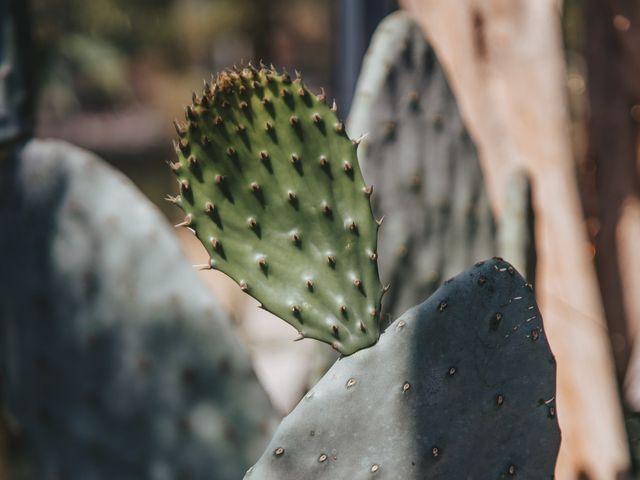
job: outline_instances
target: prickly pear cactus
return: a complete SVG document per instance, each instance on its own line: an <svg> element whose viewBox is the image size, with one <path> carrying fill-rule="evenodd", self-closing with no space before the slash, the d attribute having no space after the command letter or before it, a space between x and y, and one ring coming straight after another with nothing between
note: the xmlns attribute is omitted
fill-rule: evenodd
<svg viewBox="0 0 640 480"><path fill-rule="evenodd" d="M357 145L347 137L344 125L324 102L324 98L310 93L298 77L294 80L271 69L247 67L240 71L220 73L186 109L187 126L176 123L179 141L176 147L178 162L172 165L179 181L180 195L172 200L187 213L183 225L192 228L211 256L210 266L222 271L238 282L241 288L261 302L264 308L290 323L301 335L326 342L342 353L349 354L375 343L379 335L379 317L382 289L377 273L376 226L369 202L371 188L364 184L356 156Z"/></svg>
<svg viewBox="0 0 640 480"><path fill-rule="evenodd" d="M2 401L20 428L30 455L33 478L78 480L234 479L240 477L263 449L277 417L255 377L246 350L235 336L225 316L181 253L178 242L157 211L125 179L90 154L63 142L32 140L12 158L0 162L0 284L0 370Z"/></svg>
<svg viewBox="0 0 640 480"><path fill-rule="evenodd" d="M541 317L529 285L507 262L495 259L477 265L448 282L424 303L410 310L388 327L375 346L339 360L282 423L262 457L244 478L253 480L322 479L453 479L552 478L561 436L555 413L555 362L547 341Z"/></svg>
<svg viewBox="0 0 640 480"><path fill-rule="evenodd" d="M382 22L375 33L364 62L357 87L348 127L349 135L358 136L365 134L359 153L365 179L376 188L372 200L375 214L386 219L379 238L380 272L383 282L392 285L385 299L385 319L394 318L423 299L441 285L443 281L477 261L498 254L495 223L490 208L476 151L463 123L454 97L434 51L426 41L419 27L404 12L396 12Z"/></svg>

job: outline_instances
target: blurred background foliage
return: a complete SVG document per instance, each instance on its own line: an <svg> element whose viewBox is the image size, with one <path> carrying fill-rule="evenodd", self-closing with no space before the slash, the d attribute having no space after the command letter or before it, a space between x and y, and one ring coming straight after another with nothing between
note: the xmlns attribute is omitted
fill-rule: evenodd
<svg viewBox="0 0 640 480"><path fill-rule="evenodd" d="M125 172L168 216L175 213L162 199L171 179L163 161L171 158L172 118L180 117L192 91L201 89L202 81L216 71L247 61L271 63L304 73L306 83L313 89L325 88L331 99L336 89L336 70L340 64L337 20L341 12L340 1L329 0L32 0L32 7L39 85L38 136L65 139L96 152ZM586 111L583 50L584 8L580 0L565 0L564 5L564 30L568 69L567 83L574 122L573 138L577 162L583 177L589 175L584 153Z"/></svg>
<svg viewBox="0 0 640 480"><path fill-rule="evenodd" d="M307 77L327 82L330 37L328 33L330 8L328 1L200 0L94 0L87 2L80 0L34 0L33 8L38 55L45 87L42 95L43 109L59 115L64 115L81 110L109 110L137 101L143 103L152 99L154 92L149 86L168 76L172 81L190 83L190 76L208 76L210 72L241 62L262 60L284 65L294 64L305 70ZM170 92L162 92L171 100Z"/></svg>
<svg viewBox="0 0 640 480"><path fill-rule="evenodd" d="M163 199L166 193L175 191L176 184L164 162L173 158L171 140L174 136L171 119L181 118L192 91L201 89L203 81L217 71L244 62L261 62L303 72L306 83L315 91L324 88L330 97L337 96L344 107L340 112L345 116L351 92L339 85L339 71L353 70L356 76L359 64L348 51L354 47L341 36L341 29L362 21L358 15L366 9L392 9L394 1L380 0L196 0L31 0L39 86L37 136L63 139L93 151L125 173L173 221L180 213ZM564 0L562 16L567 73L566 83L571 119L571 137L581 193L591 240L598 232L595 167L587 154L589 105L586 93L585 28L585 4L580 0ZM368 42L362 39L364 49Z"/></svg>
<svg viewBox="0 0 640 480"><path fill-rule="evenodd" d="M212 73L242 62L260 62L303 71L307 85L317 90L322 86L331 93L332 31L333 2L329 0L68 0L33 0L32 8L39 86L38 136L65 139L99 154L129 175L147 195L168 214L176 214L161 200L169 188L170 176L163 162L171 158L172 118L180 117L192 91L202 89L203 79L209 79Z"/></svg>

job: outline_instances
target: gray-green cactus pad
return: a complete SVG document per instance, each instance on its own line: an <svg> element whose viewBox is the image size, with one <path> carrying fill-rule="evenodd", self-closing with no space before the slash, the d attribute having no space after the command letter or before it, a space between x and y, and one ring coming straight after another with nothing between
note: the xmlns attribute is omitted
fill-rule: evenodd
<svg viewBox="0 0 640 480"><path fill-rule="evenodd" d="M239 72L222 72L186 110L187 126L176 123L179 138L177 149L179 162L172 165L180 184L180 196L173 200L186 212L184 225L193 229L209 253L212 267L225 272L268 310L294 326L302 336L322 340L346 355L375 343L378 339L380 302L383 291L378 277L376 243L377 225L373 217L369 200L371 189L364 184L356 156L357 145L348 138L334 111L324 103L324 98L311 94L299 78L295 80L271 70L248 67Z"/></svg>
<svg viewBox="0 0 640 480"><path fill-rule="evenodd" d="M495 259L478 265L447 282L429 300L407 312L387 328L375 346L339 360L282 423L261 459L247 474L246 478L253 480L321 479L468 479L479 480L515 477L527 479L552 478L560 441L560 434L555 411L555 361L548 345L541 318L529 285L508 263Z"/></svg>
<svg viewBox="0 0 640 480"><path fill-rule="evenodd" d="M376 187L372 202L375 215L386 219L379 235L380 273L383 283L392 285L384 301L384 320L393 319L428 296L448 278L477 261L498 254L495 224L487 197L476 150L465 128L454 97L434 51L426 41L419 26L404 12L396 12L385 19L377 29L364 61L349 119L348 132L354 136L366 135L358 152L365 179Z"/></svg>
<svg viewBox="0 0 640 480"><path fill-rule="evenodd" d="M0 214L0 363L2 401L20 428L31 457L33 479L97 480L238 479L266 446L277 417L253 372L247 352L235 335L223 312L182 255L177 240L161 215L125 178L88 153L63 142L34 140L1 165Z"/></svg>

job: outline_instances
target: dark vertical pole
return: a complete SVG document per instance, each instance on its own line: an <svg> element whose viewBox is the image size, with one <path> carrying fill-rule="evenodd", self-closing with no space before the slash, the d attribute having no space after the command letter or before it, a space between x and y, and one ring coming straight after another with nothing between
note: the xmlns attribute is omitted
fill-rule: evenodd
<svg viewBox="0 0 640 480"><path fill-rule="evenodd" d="M640 65L640 26L640 7L617 10L617 6L631 5L635 2L602 2L598 0L592 0L586 3L586 33L585 56L587 63L588 75L587 79L590 109L589 128L589 159L595 167L595 177L598 201L600 228L595 239L596 247L595 260L610 336L620 340L611 344L620 381L624 378L633 345L628 336L633 329L625 308L629 303L627 296L636 296L637 292L625 291L623 283L624 273L630 267L620 263L620 250L619 227L623 218L625 203L630 199L640 199L640 179L637 174L638 121L634 120L633 111L634 105L640 104L640 80L637 73Z"/></svg>
<svg viewBox="0 0 640 480"><path fill-rule="evenodd" d="M31 135L34 125L34 77L32 69L32 44L28 4L28 0L0 0L0 145L8 143Z"/></svg>
<svg viewBox="0 0 640 480"><path fill-rule="evenodd" d="M334 25L335 31L333 73L334 92L341 115L346 116L349 111L363 57L373 33L379 22L388 14L396 8L394 0L334 0Z"/></svg>
<svg viewBox="0 0 640 480"><path fill-rule="evenodd" d="M28 0L0 0L0 162L11 155L17 141L31 136L34 126L34 77L32 73L31 60L32 47L28 5ZM24 459L24 453L20 440L8 422L4 410L4 393L0 383L0 479L14 478L13 467L20 464ZM0 368L4 362L5 353L0 344ZM4 172L0 170L0 180Z"/></svg>
<svg viewBox="0 0 640 480"><path fill-rule="evenodd" d="M254 63L258 64L261 60L268 65L277 60L273 58L272 43L273 11L278 9L279 3L275 0L253 0L250 2L251 8L251 24L249 34L251 37L254 56Z"/></svg>
<svg viewBox="0 0 640 480"><path fill-rule="evenodd" d="M637 479L640 472L639 407L637 402L625 403L638 397L638 383L635 379L626 385L627 369L634 374L634 365L628 365L635 357L632 351L639 348L638 333L632 338L634 320L627 307L634 302L638 292L625 287L624 281L633 265L626 264L620 252L635 247L636 238L630 246L622 243L630 241L619 236L620 226L626 219L625 205L640 198L640 177L638 173L638 147L640 136L640 115L633 115L640 104L640 4L635 0L615 1L588 0L584 6L586 39L584 50L587 67L588 96L590 111L588 127L589 141L588 159L594 172L599 229L595 239L596 251L595 262L618 378L619 389L627 396L622 400L626 411L625 419L634 475L628 477Z"/></svg>

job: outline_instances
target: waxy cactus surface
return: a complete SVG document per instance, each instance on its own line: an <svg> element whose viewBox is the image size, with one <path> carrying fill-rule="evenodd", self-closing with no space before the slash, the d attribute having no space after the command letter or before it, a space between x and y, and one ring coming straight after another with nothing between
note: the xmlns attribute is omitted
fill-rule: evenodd
<svg viewBox="0 0 640 480"><path fill-rule="evenodd" d="M331 479L443 479L552 478L561 437L555 411L555 361L548 345L541 317L531 288L511 265L497 258L479 264L447 282L425 302L407 312L387 328L375 346L339 360L282 423L260 460L246 475L246 480Z"/></svg>
<svg viewBox="0 0 640 480"><path fill-rule="evenodd" d="M0 261L2 273L0 295L0 400L21 432L29 458L32 479L99 480L238 479L266 446L271 430L279 418L253 372L248 353L235 334L230 322L180 251L179 242L158 211L124 177L86 151L60 141L32 140L16 150L15 156L0 163Z"/></svg>
<svg viewBox="0 0 640 480"><path fill-rule="evenodd" d="M365 179L377 188L372 200L375 215L386 218L379 237L380 274L384 283L389 283L391 287L385 299L383 315L384 323L395 318L430 295L448 278L479 260L498 254L495 224L488 200L476 149L466 130L455 99L434 50L425 39L422 30L405 12L395 12L386 18L377 29L364 61L348 123L348 133L355 136L365 135L359 153Z"/></svg>
<svg viewBox="0 0 640 480"><path fill-rule="evenodd" d="M376 343L379 336L379 314L383 289L378 278L376 243L377 224L372 214L369 199L371 188L364 184L356 156L357 144L347 137L344 125L324 102L324 98L310 93L298 77L294 80L271 69L247 67L242 70L220 73L186 109L186 125L176 124L179 140L176 147L178 162L171 165L179 181L180 195L172 200L186 212L182 226L192 228L209 253L211 267L222 271L238 282L242 289L262 303L263 307L291 324L301 335L326 342L345 355Z"/></svg>

